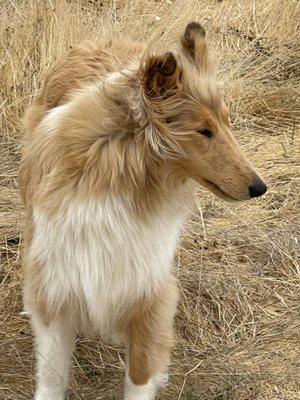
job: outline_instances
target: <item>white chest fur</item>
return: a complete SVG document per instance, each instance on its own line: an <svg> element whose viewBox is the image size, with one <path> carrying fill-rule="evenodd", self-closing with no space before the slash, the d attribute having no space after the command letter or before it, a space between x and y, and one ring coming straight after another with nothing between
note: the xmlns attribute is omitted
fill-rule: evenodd
<svg viewBox="0 0 300 400"><path fill-rule="evenodd" d="M64 211L51 218L42 213L37 207L34 211L34 219L35 229L30 254L38 260L43 269L43 277L48 304L56 307L68 301L69 296L75 298L80 307L87 307L88 314L95 330L102 332L107 332L113 328L115 319L123 307L136 300L144 294L154 290L166 279L169 274L181 224L184 216L178 214L178 210L174 204L155 216L143 221L133 217L129 207L117 198L105 197L101 201L91 200L85 203L70 202Z"/></svg>

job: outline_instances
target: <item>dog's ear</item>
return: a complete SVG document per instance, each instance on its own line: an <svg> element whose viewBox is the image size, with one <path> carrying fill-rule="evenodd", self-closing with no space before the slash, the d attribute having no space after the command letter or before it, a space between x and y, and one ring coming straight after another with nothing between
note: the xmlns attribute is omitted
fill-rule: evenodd
<svg viewBox="0 0 300 400"><path fill-rule="evenodd" d="M162 55L147 55L142 62L139 70L144 89L146 95L150 97L167 97L172 95L176 89L181 73L179 68L178 63L173 53L169 52Z"/></svg>
<svg viewBox="0 0 300 400"><path fill-rule="evenodd" d="M201 69L206 69L208 65L207 45L205 39L206 33L203 27L199 23L195 22L190 22L186 27L185 31L181 39L181 45L183 50L187 57Z"/></svg>

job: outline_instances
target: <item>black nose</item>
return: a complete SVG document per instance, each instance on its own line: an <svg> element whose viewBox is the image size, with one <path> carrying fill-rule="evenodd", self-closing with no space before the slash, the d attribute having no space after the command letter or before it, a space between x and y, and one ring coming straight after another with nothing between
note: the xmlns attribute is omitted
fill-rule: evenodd
<svg viewBox="0 0 300 400"><path fill-rule="evenodd" d="M267 192L267 187L265 183L259 178L260 179L255 179L249 188L249 193L251 198L256 197L258 197L262 195Z"/></svg>

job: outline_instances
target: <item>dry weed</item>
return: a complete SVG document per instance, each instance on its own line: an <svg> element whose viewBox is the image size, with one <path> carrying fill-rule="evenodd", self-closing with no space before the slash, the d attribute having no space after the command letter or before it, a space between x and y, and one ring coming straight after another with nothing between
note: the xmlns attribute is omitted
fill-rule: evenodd
<svg viewBox="0 0 300 400"><path fill-rule="evenodd" d="M224 92L231 109L232 124L239 140L268 183L269 191L264 198L236 205L226 204L201 189L197 198L197 205L183 233L175 264L181 290L181 301L177 318L178 343L174 351L169 384L159 399L214 400L296 400L300 397L299 278L299 151L299 91L300 55L299 36L300 6L296 0L223 0L164 0L99 1L61 0L0 0L0 144L0 240L1 252L0 291L0 400L30 399L34 385L34 365L31 330L28 322L22 314L21 283L21 249L23 209L19 198L16 179L22 134L20 119L24 110L38 91L48 69L74 44L84 38L98 39L109 31L149 42L153 47L162 48L175 39L190 19L200 20L206 28L216 61L220 64L220 78L224 83ZM95 338L79 339L73 363L70 399L120 399L124 369L122 349L110 346Z"/></svg>

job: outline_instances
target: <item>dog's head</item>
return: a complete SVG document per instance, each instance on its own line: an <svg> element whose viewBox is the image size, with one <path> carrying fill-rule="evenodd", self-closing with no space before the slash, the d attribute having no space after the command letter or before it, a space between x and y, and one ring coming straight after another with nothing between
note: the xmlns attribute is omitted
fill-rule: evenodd
<svg viewBox="0 0 300 400"><path fill-rule="evenodd" d="M209 59L204 29L200 24L193 22L187 25L177 50L160 55L146 55L142 61L139 70L144 108L148 116L150 124L155 131L157 142L153 141L153 146L157 145L157 150L165 159L173 172L182 178L191 178L226 200L243 200L260 196L266 192L267 187L246 158L231 132L228 109L225 104L215 78L214 72Z"/></svg>

